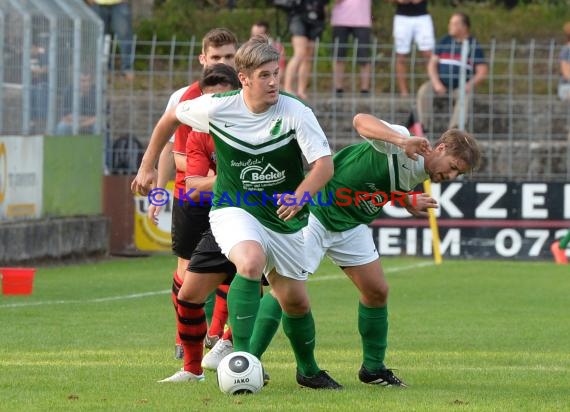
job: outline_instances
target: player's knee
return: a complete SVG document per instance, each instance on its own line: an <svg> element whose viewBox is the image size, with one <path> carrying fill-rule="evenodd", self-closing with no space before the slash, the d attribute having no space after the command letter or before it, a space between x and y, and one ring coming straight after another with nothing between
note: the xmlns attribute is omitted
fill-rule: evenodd
<svg viewBox="0 0 570 412"><path fill-rule="evenodd" d="M250 259L245 260L236 266L238 272L241 276L246 277L252 279L260 279L264 268L265 263L265 259L259 259L255 257L251 257Z"/></svg>
<svg viewBox="0 0 570 412"><path fill-rule="evenodd" d="M304 300L289 300L285 301L282 305L284 312L291 316L300 316L308 313L310 309L310 305L308 299Z"/></svg>
<svg viewBox="0 0 570 412"><path fill-rule="evenodd" d="M382 306L387 303L389 291L389 287L387 283L380 283L376 287L367 289L364 293L365 300L369 305L377 307L378 306Z"/></svg>

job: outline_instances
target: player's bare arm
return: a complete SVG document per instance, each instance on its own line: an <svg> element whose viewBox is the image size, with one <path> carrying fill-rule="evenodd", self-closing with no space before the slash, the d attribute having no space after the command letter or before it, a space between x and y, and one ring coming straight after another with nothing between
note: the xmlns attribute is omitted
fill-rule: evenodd
<svg viewBox="0 0 570 412"><path fill-rule="evenodd" d="M139 193L144 196L146 196L157 180L157 172L155 168L158 158L164 146L180 124L179 120L176 116L176 110L174 108L165 112L158 122L153 131L147 148L145 152L137 174L131 185L131 191L134 193Z"/></svg>
<svg viewBox="0 0 570 412"><path fill-rule="evenodd" d="M158 163L157 183L155 184L160 188L165 188L168 181L174 177L174 161L172 151L172 143L168 142L161 152ZM158 223L158 216L162 206L150 204L147 212L147 216L156 226Z"/></svg>
<svg viewBox="0 0 570 412"><path fill-rule="evenodd" d="M213 188L216 178L216 174L211 176L195 176L187 177L185 181L187 191L193 190L189 196L191 200L196 202L200 200L200 193L209 192L209 193L213 192Z"/></svg>
<svg viewBox="0 0 570 412"><path fill-rule="evenodd" d="M312 196L319 190L332 178L334 171L332 156L328 155L317 159L312 165L311 171L304 179L297 188L294 195L284 195L284 202L279 201L280 206L277 210L277 213L280 219L287 221L294 217L302 207L298 202L308 194ZM290 198L294 198L289 201Z"/></svg>
<svg viewBox="0 0 570 412"><path fill-rule="evenodd" d="M371 139L379 140L393 144L405 150L407 156L416 161L418 154L425 155L431 151L431 147L428 140L422 137L411 137L403 135L394 130L378 118L369 114L359 113L353 118L353 125L356 131L362 136Z"/></svg>

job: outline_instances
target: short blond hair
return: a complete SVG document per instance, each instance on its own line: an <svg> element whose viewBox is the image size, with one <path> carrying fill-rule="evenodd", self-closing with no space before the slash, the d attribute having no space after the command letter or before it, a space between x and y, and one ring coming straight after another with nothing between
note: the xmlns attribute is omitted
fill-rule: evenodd
<svg viewBox="0 0 570 412"><path fill-rule="evenodd" d="M264 64L271 62L278 62L280 58L280 53L272 46L269 43L268 37L264 35L254 36L241 46L236 53L235 58L235 66L238 73L243 73L249 75L255 70Z"/></svg>

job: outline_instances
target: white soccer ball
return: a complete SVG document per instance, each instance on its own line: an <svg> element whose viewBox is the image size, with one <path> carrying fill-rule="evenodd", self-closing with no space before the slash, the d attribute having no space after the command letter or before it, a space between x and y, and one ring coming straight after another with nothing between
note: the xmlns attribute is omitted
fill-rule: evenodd
<svg viewBox="0 0 570 412"><path fill-rule="evenodd" d="M264 382L264 374L262 365L258 358L251 354L246 352L241 351L239 352L234 352L224 357L221 361L217 369L217 375L218 385L221 391L227 394L245 394L258 392L263 388Z"/></svg>

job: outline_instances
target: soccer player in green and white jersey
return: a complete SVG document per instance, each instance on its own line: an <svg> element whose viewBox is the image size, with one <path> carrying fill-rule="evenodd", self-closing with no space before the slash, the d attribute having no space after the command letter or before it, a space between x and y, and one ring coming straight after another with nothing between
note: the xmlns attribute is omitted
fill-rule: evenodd
<svg viewBox="0 0 570 412"><path fill-rule="evenodd" d="M437 202L425 193L412 196L403 195L428 178L435 182L450 180L477 167L482 157L476 140L467 133L455 129L446 131L437 142L433 151L424 137L411 137L406 127L388 124L368 114L357 114L354 119L354 125L359 134L369 141L349 146L334 155L335 174L316 197L310 208L309 225L304 229L308 268L311 273L316 270L325 254L342 269L360 291L360 298L358 310L358 326L363 348L363 363L359 372L359 379L364 383L406 387L384 364L388 330L387 311L388 285L368 225L379 215L385 200L401 199L409 213L418 216L427 216L427 208L437 208Z"/></svg>
<svg viewBox="0 0 570 412"><path fill-rule="evenodd" d="M176 109L165 113L156 126L131 189L144 195L149 191L156 177L154 165L161 149L180 122L190 125L193 129L211 134L215 143L218 168L210 217L212 231L222 251L236 266L237 272L228 295L229 320L233 331L234 350L250 351L250 341L259 306L260 278L265 274L283 310L283 328L291 343L297 362L297 382L302 386L318 389L338 389L343 388L318 366L314 357L315 328L305 283L308 273L304 263L304 245L302 229L307 223L308 211L296 199L314 195L333 175L333 165L328 142L311 109L294 97L279 93L279 52L269 45L266 37L254 37L240 47L235 57L235 64L243 90L217 95L205 95L179 104ZM313 166L311 171L305 178L301 155Z"/></svg>

